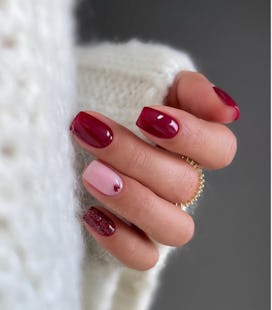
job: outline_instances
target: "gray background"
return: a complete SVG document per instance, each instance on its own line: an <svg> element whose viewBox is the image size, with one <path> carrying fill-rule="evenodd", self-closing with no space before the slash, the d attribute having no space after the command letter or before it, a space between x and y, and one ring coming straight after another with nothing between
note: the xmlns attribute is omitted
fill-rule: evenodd
<svg viewBox="0 0 272 310"><path fill-rule="evenodd" d="M178 249L170 258L168 265L162 275L162 280L152 310L171 309L198 310L259 310L269 309L269 276L270 272L269 261L269 221L270 217L269 194L269 173L270 169L269 132L269 1L259 0L198 1L194 0L186 1L141 1L120 0L110 1L100 0L89 2L85 0L81 2L77 12L79 23L78 27L79 41L89 41L95 39L126 40L133 37L155 40L188 51L192 56L201 72L207 75L212 82L227 91L238 103L241 110L241 119L231 127L238 137L239 147L237 155L232 165L224 170L206 173L208 181L205 193L196 216L196 232L193 241L182 249Z"/></svg>

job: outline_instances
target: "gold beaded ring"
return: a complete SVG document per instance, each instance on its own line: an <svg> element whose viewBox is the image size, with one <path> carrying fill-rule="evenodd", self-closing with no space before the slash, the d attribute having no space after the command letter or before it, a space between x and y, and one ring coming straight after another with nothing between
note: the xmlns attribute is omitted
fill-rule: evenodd
<svg viewBox="0 0 272 310"><path fill-rule="evenodd" d="M199 184L197 189L193 196L193 198L185 202L173 203L177 206L181 208L186 211L188 207L189 207L195 203L198 199L203 191L205 180L203 172L201 168L198 163L186 156L182 155L181 154L181 159L185 160L185 161L193 167L198 173L199 180Z"/></svg>

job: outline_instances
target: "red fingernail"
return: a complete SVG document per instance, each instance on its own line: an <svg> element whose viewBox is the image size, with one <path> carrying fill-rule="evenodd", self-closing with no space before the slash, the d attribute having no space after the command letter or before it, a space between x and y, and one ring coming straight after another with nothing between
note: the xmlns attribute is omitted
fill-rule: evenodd
<svg viewBox="0 0 272 310"><path fill-rule="evenodd" d="M92 228L99 234L105 236L109 236L113 235L116 229L116 227L113 221L101 211L95 207L91 207L83 216L83 219L86 224Z"/></svg>
<svg viewBox="0 0 272 310"><path fill-rule="evenodd" d="M79 112L74 119L71 124L70 128L71 132L86 143L94 147L98 148L102 148L108 146L112 142L113 138L113 133L109 126L104 123L93 116L85 112Z"/></svg>
<svg viewBox="0 0 272 310"><path fill-rule="evenodd" d="M239 108L234 100L224 91L216 86L213 86L213 88L216 93L219 97L225 104L234 108L235 109L235 113L234 120L238 120L240 116L240 112Z"/></svg>
<svg viewBox="0 0 272 310"><path fill-rule="evenodd" d="M166 139L172 138L177 134L179 130L179 126L177 121L170 116L160 111L153 109L149 107L144 107L142 111L137 120L136 125L150 134L160 138L168 138Z"/></svg>

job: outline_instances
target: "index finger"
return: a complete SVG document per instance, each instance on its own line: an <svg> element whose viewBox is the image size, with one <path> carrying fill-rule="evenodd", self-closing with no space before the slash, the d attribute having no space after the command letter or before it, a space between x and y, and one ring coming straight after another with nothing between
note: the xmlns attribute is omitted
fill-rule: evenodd
<svg viewBox="0 0 272 310"><path fill-rule="evenodd" d="M218 87L214 86L206 77L199 73L187 71L183 71L178 74L172 87L170 88L169 93L165 101L166 105L181 109L207 121L210 121L222 123L229 123L239 119L240 111L235 101L224 91Z"/></svg>

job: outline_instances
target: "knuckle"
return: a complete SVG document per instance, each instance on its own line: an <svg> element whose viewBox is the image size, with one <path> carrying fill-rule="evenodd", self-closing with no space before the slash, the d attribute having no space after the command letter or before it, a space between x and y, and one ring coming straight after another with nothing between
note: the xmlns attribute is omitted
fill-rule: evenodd
<svg viewBox="0 0 272 310"><path fill-rule="evenodd" d="M141 197L141 204L137 209L137 220L142 223L142 229L148 233L150 233L150 223L146 220L152 216L152 214L156 213L157 203L153 194L149 193L147 193Z"/></svg>
<svg viewBox="0 0 272 310"><path fill-rule="evenodd" d="M195 79L196 79L202 82L202 81L206 81L208 79L204 76L205 75L199 72L194 72L194 75Z"/></svg>
<svg viewBox="0 0 272 310"><path fill-rule="evenodd" d="M229 165L230 165L233 160L237 150L237 139L235 135L230 131L229 137L226 139L227 141L225 144L225 151L222 158L221 163L221 167L223 168Z"/></svg>
<svg viewBox="0 0 272 310"><path fill-rule="evenodd" d="M186 71L181 71L179 75L181 77L186 77L190 83L193 79L193 81L197 81L202 82L204 80L206 81L207 79L203 74L199 72L188 71L184 70Z"/></svg>
<svg viewBox="0 0 272 310"><path fill-rule="evenodd" d="M145 262L144 263L139 270L144 271L148 270L155 266L157 263L159 259L159 252L156 246L154 246L149 252L146 256Z"/></svg>
<svg viewBox="0 0 272 310"><path fill-rule="evenodd" d="M127 243L126 248L126 254L127 260L132 261L133 261L138 254L138 250L137 243L135 241L131 240L131 242Z"/></svg>
<svg viewBox="0 0 272 310"><path fill-rule="evenodd" d="M194 236L195 228L195 223L193 219L190 215L186 213L188 218L188 222L186 226L185 233L185 240L184 238L185 243L187 243L192 240L193 236Z"/></svg>
<svg viewBox="0 0 272 310"><path fill-rule="evenodd" d="M185 143L186 143L185 147L194 153L199 152L207 142L208 140L204 130L196 123L198 122L194 122L194 124L190 124L187 128L188 133L187 134L190 138L191 139L186 139Z"/></svg>
<svg viewBox="0 0 272 310"><path fill-rule="evenodd" d="M199 190L200 184L199 174L198 173L195 169L195 168L190 167L190 172L188 172L188 182L186 182L186 184L188 187L187 191L185 193L187 194L185 198L186 200L187 201L193 199L196 194Z"/></svg>
<svg viewBox="0 0 272 310"><path fill-rule="evenodd" d="M153 244L154 245L149 244L147 249L145 244L144 248L145 250L145 254L143 257L142 252L143 248L142 247L139 243L135 241L135 242L132 241L127 244L126 251L126 260L127 262L131 262L131 267L132 265L134 269L142 271L147 270L155 266L158 261L159 257L159 253L157 247Z"/></svg>
<svg viewBox="0 0 272 310"><path fill-rule="evenodd" d="M127 170L132 172L141 168L142 169L143 167L147 167L149 160L148 152L146 152L141 148L140 147L138 148L132 147L134 148L131 148L130 156L128 157L127 166Z"/></svg>
<svg viewBox="0 0 272 310"><path fill-rule="evenodd" d="M186 244L187 243L193 238L195 230L195 224L193 218L188 214L184 211L186 219L183 219L183 225L182 225L180 230L177 233L177 235L174 241L174 246L181 246Z"/></svg>

